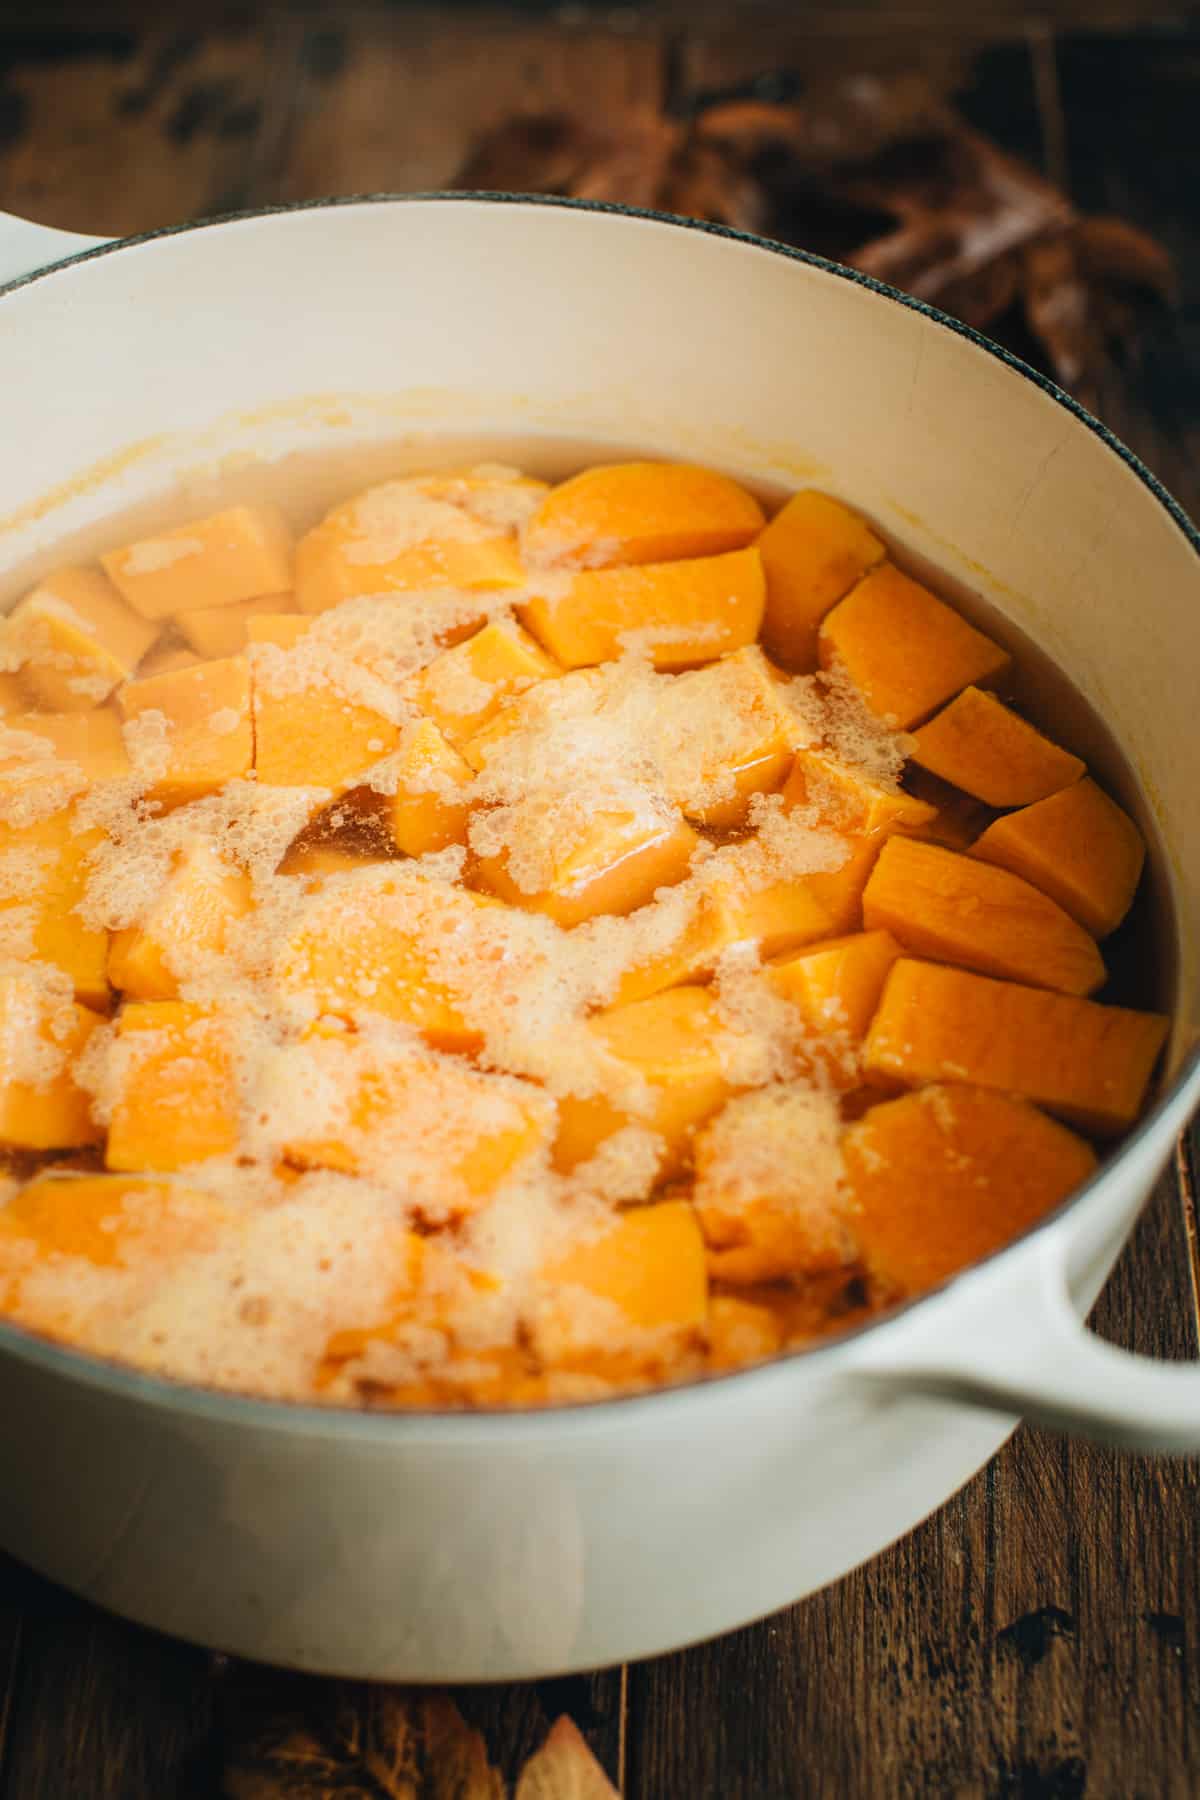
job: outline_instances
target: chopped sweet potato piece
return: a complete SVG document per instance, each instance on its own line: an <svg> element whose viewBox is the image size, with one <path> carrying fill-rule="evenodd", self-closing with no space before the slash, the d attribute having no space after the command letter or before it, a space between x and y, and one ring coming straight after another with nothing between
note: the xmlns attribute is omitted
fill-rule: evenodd
<svg viewBox="0 0 1200 1800"><path fill-rule="evenodd" d="M0 671L0 719L10 714L26 710L28 706L28 697L17 674L10 671Z"/></svg>
<svg viewBox="0 0 1200 1800"><path fill-rule="evenodd" d="M623 971L613 998L614 1005L623 1005L684 984L701 982L711 976L721 954L737 944L755 944L761 958L776 956L815 939L827 938L834 928L829 908L815 897L811 884L820 876L773 882L763 887L751 887L739 879L735 870L711 883L678 934L664 948L628 965Z"/></svg>
<svg viewBox="0 0 1200 1800"><path fill-rule="evenodd" d="M9 956L48 963L65 972L71 979L76 999L92 1008L106 1009L110 998L106 969L108 932L87 927L77 909L84 896L91 853L104 837L98 829L77 830L78 819L73 808L64 808L29 826L17 827L0 822L0 865L8 874L0 900L0 920Z"/></svg>
<svg viewBox="0 0 1200 1800"><path fill-rule="evenodd" d="M175 621L177 628L193 649L206 659L233 657L245 650L252 640L250 628L252 622L264 619L273 622L294 615L294 601L290 592L260 596L221 606L209 606L179 613Z"/></svg>
<svg viewBox="0 0 1200 1800"><path fill-rule="evenodd" d="M103 1134L92 1118L89 1097L75 1082L72 1065L101 1021L96 1014L72 1001L48 994L31 975L0 975L0 1145L7 1149L43 1151L97 1143Z"/></svg>
<svg viewBox="0 0 1200 1800"><path fill-rule="evenodd" d="M1126 1129L1137 1119L1153 1068L1166 1037L1169 1022L1161 1015L1099 1004L1077 997L992 979L932 963L902 959L893 966L864 1048L864 1068L877 1079L912 1086L941 1081L962 1081L1023 1096L1091 1134L1110 1136Z"/></svg>
<svg viewBox="0 0 1200 1800"><path fill-rule="evenodd" d="M811 489L794 494L764 529L757 541L766 573L767 597L762 632L764 645L773 658L790 671L810 672L818 663L818 629L825 616L886 554L885 547L857 514L827 494Z"/></svg>
<svg viewBox="0 0 1200 1800"><path fill-rule="evenodd" d="M694 1212L685 1201L669 1200L620 1212L607 1229L548 1261L540 1272L541 1297L532 1321L537 1348L557 1365L595 1368L597 1373L633 1373L639 1364L654 1372L680 1336L701 1332L707 1319L707 1285L703 1245Z"/></svg>
<svg viewBox="0 0 1200 1800"><path fill-rule="evenodd" d="M549 1142L554 1130L554 1104L538 1088L512 1077L485 1072L418 1047L386 1047L343 1030L319 1029L277 1053L257 1098L269 1110L274 1095L281 1101L285 1123L295 1119L296 1130L287 1134L282 1153L294 1164L364 1174L403 1190L406 1203L439 1220L478 1210L517 1167Z"/></svg>
<svg viewBox="0 0 1200 1800"><path fill-rule="evenodd" d="M785 809L807 807L815 810L820 825L838 832L859 835L895 829L918 831L929 826L936 817L935 807L838 759L826 751L801 746L783 792Z"/></svg>
<svg viewBox="0 0 1200 1800"><path fill-rule="evenodd" d="M54 1172L37 1177L20 1190L2 1211L5 1228L33 1243L39 1256L74 1256L99 1267L129 1264L137 1260L207 1248L222 1210L213 1197L174 1180L157 1180L117 1173Z"/></svg>
<svg viewBox="0 0 1200 1800"><path fill-rule="evenodd" d="M1024 878L1050 897L1097 938L1108 936L1123 921L1136 892L1145 858L1145 844L1134 821L1088 777L1043 800L994 821L973 843L971 854Z"/></svg>
<svg viewBox="0 0 1200 1800"><path fill-rule="evenodd" d="M466 841L471 801L464 796L473 779L472 769L446 739L431 719L423 719L404 728L394 757L396 786L387 803L392 839L402 852L415 858Z"/></svg>
<svg viewBox="0 0 1200 1800"><path fill-rule="evenodd" d="M824 933L812 935L843 935L863 928L863 895L885 840L882 832L845 838L846 855L837 869L817 872L805 878L804 884L812 903L821 909L828 922ZM778 943L774 949L764 950L763 955L779 954L790 945Z"/></svg>
<svg viewBox="0 0 1200 1800"><path fill-rule="evenodd" d="M439 588L482 590L520 586L524 576L511 531L475 516L467 507L431 492L420 478L405 478L381 484L336 507L297 543L295 563L295 594L301 613L319 613L357 595Z"/></svg>
<svg viewBox="0 0 1200 1800"><path fill-rule="evenodd" d="M111 984L125 994L144 1001L178 999L180 978L192 980L212 972L213 962L224 954L232 925L249 911L251 904L250 877L220 857L206 842L199 841L178 853L171 874L140 924L113 932L109 945L108 974Z"/></svg>
<svg viewBox="0 0 1200 1800"><path fill-rule="evenodd" d="M21 682L32 705L57 712L86 711L100 704L132 672L157 638L159 629L129 608L105 575L98 569L70 565L46 575L11 613L7 629L8 644L22 653Z"/></svg>
<svg viewBox="0 0 1200 1800"><path fill-rule="evenodd" d="M469 1052L479 1049L482 1039L470 1019L472 991L494 979L498 950L478 929L481 917L497 903L483 896L406 878L399 865L365 865L322 886L309 902L279 951L275 972L280 993L298 1011L314 1016L325 1013L351 1020L371 1012L415 1026L436 1048Z"/></svg>
<svg viewBox="0 0 1200 1800"><path fill-rule="evenodd" d="M770 1358L782 1349L784 1336L782 1324L776 1313L768 1306L732 1295L714 1294L709 1299L707 1326L709 1365L715 1370L725 1371Z"/></svg>
<svg viewBox="0 0 1200 1800"><path fill-rule="evenodd" d="M239 1110L231 1049L231 1026L227 1020L203 1008L176 1000L127 1003L119 1017L111 1070L115 1091L106 1151L106 1166L114 1171L173 1170L235 1151L238 1142Z"/></svg>
<svg viewBox="0 0 1200 1800"><path fill-rule="evenodd" d="M334 675L292 671L285 656L276 659L270 651L255 654L253 669L253 704L256 772L262 784L320 789L335 797L365 778L368 772L395 748L400 733L397 724L374 707L344 691Z"/></svg>
<svg viewBox="0 0 1200 1800"><path fill-rule="evenodd" d="M437 726L447 741L458 747L485 727L498 713L506 697L563 672L534 639L518 625L504 619L485 626L478 633L442 652L406 685L406 694Z"/></svg>
<svg viewBox="0 0 1200 1800"><path fill-rule="evenodd" d="M556 815L552 837L539 795L509 807L509 842L540 840L536 876L527 876L521 863L522 880L516 878L510 849L475 857L475 877L481 886L510 905L544 914L567 929L601 913L625 915L647 902L657 890L683 880L699 842L694 831L668 808L642 806L639 811L599 808L585 817L576 809Z"/></svg>
<svg viewBox="0 0 1200 1800"><path fill-rule="evenodd" d="M270 644L285 650L293 649L312 626L313 620L311 615L290 611L253 612L247 617L245 629L247 644Z"/></svg>
<svg viewBox="0 0 1200 1800"><path fill-rule="evenodd" d="M1008 667L1010 655L928 590L886 562L867 575L827 616L819 629L819 653L822 668L843 670L877 714L905 730L915 726L969 684L992 678Z"/></svg>
<svg viewBox="0 0 1200 1800"><path fill-rule="evenodd" d="M86 1342L89 1317L106 1292L92 1281L48 1286L39 1277L48 1265L61 1265L65 1258L120 1275L138 1271L151 1282L176 1259L211 1248L225 1219L223 1209L211 1196L172 1180L155 1180L115 1174L88 1174L53 1171L33 1179L0 1212L0 1310L30 1329L78 1343Z"/></svg>
<svg viewBox="0 0 1200 1800"><path fill-rule="evenodd" d="M254 760L249 664L245 657L233 657L126 683L119 695L125 718L151 730L164 729L161 747L156 738L145 753L151 776L146 795L169 809L218 791L230 780L247 776Z"/></svg>
<svg viewBox="0 0 1200 1800"><path fill-rule="evenodd" d="M702 559L618 567L570 574L551 570L518 609L525 625L565 669L574 669L616 658L627 644L643 647L657 669L670 670L709 661L755 641L761 621L765 591L761 561L756 547Z"/></svg>
<svg viewBox="0 0 1200 1800"><path fill-rule="evenodd" d="M763 512L757 501L743 488L713 470L681 463L643 461L590 467L553 488L524 527L521 546L530 563L599 568L711 556L749 545L763 525Z"/></svg>
<svg viewBox="0 0 1200 1800"><path fill-rule="evenodd" d="M918 955L955 963L1003 978L1077 994L1088 994L1103 984L1106 971L1095 942L1071 916L1031 884L1004 870L931 844L894 836L884 846L862 896L865 926L890 930L905 949Z"/></svg>
<svg viewBox="0 0 1200 1800"><path fill-rule="evenodd" d="M118 715L107 707L87 712L11 714L0 720L0 798L9 799L19 808L23 792L39 803L52 795L60 806L100 782L122 779L131 772ZM12 822L22 823L19 812Z"/></svg>
<svg viewBox="0 0 1200 1800"><path fill-rule="evenodd" d="M807 1023L816 1034L843 1034L856 1044L864 1038L875 1013L890 968L902 953L893 935L885 930L869 930L814 943L768 965L763 977L771 988L800 1009Z"/></svg>
<svg viewBox="0 0 1200 1800"><path fill-rule="evenodd" d="M970 685L915 733L913 760L943 780L995 808L1020 807L1036 802L1077 781L1085 769L1084 762L1052 742L990 693Z"/></svg>
<svg viewBox="0 0 1200 1800"><path fill-rule="evenodd" d="M705 988L681 985L641 1001L596 1014L587 1028L616 1061L606 1093L586 1096L567 1095L559 1100L559 1129L554 1151L555 1164L566 1171L589 1159L610 1135L630 1124L644 1126L664 1138L664 1150L659 1169L660 1178L672 1174L686 1163L695 1129L721 1105L731 1089L722 1069L720 1049L724 1032L716 1000ZM646 1084L627 1101L623 1090Z"/></svg>
<svg viewBox="0 0 1200 1800"><path fill-rule="evenodd" d="M833 1098L798 1084L769 1087L732 1098L696 1135L693 1201L708 1250L709 1273L715 1279L736 1284L770 1281L840 1267L851 1260L854 1246L846 1224L838 1108Z"/></svg>
<svg viewBox="0 0 1200 1800"><path fill-rule="evenodd" d="M868 1273L886 1295L921 1293L1011 1241L1059 1203L1093 1171L1097 1159L1087 1143L1022 1100L977 1087L937 1085L873 1107L845 1133L843 1153L854 1206L851 1220Z"/></svg>
<svg viewBox="0 0 1200 1800"><path fill-rule="evenodd" d="M668 682L658 703L653 731L658 763L664 772L668 794L690 819L712 828L727 829L744 823L752 795L778 790L790 768L798 725L783 699L780 685L757 646L748 646Z"/></svg>
<svg viewBox="0 0 1200 1800"><path fill-rule="evenodd" d="M105 570L129 606L144 617L155 620L199 609L226 605L287 590L291 587L291 534L279 510L270 506L238 506L117 549L101 557Z"/></svg>

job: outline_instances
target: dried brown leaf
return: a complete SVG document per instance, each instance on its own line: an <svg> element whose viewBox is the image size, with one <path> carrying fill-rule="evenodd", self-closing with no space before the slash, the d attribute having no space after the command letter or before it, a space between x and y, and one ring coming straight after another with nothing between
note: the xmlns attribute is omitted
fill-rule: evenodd
<svg viewBox="0 0 1200 1800"><path fill-rule="evenodd" d="M489 1763L482 1738L470 1728L447 1696L416 1694L404 1689L381 1686L363 1687L332 1683L320 1689L315 1718L290 1713L270 1716L234 1747L226 1763L222 1791L227 1800L505 1800L504 1782Z"/></svg>
<svg viewBox="0 0 1200 1800"><path fill-rule="evenodd" d="M1112 216L1093 216L1081 219L1076 228L1076 245L1079 265L1084 277L1090 281L1148 290L1165 299L1173 298L1176 287L1176 274L1172 258L1164 246L1132 223Z"/></svg>
<svg viewBox="0 0 1200 1800"><path fill-rule="evenodd" d="M467 1725L453 1702L446 1695L434 1694L425 1700L423 1708L424 1744L427 1773L423 1794L430 1800L505 1800L505 1784L499 1772L490 1764L483 1737Z"/></svg>
<svg viewBox="0 0 1200 1800"><path fill-rule="evenodd" d="M571 1719L564 1714L553 1725L542 1748L527 1762L517 1782L514 1800L620 1800L620 1795L610 1782Z"/></svg>
<svg viewBox="0 0 1200 1800"><path fill-rule="evenodd" d="M1061 382L1077 388L1095 383L1110 345L1132 335L1139 321L1135 303L1146 296L1172 297L1174 268L1164 248L1126 220L1082 217L1043 176L968 127L921 75L880 78L870 74L818 85L788 106L754 99L714 100L685 123L645 111L602 122L551 117L510 121L481 142L458 184L559 193L645 206L778 236L846 262L986 329L1020 302L1028 325Z"/></svg>

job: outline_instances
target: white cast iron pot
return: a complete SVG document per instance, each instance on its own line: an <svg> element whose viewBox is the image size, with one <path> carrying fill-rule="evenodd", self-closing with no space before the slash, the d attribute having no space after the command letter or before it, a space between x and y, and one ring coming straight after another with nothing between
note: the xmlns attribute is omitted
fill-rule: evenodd
<svg viewBox="0 0 1200 1800"><path fill-rule="evenodd" d="M677 1392L522 1416L362 1415L248 1401L171 1385L0 1329L0 1543L48 1575L127 1616L228 1651L312 1670L407 1680L505 1679L592 1667L665 1650L736 1626L813 1591L883 1548L943 1501L999 1448L1021 1414L1128 1446L1200 1450L1200 1369L1157 1365L1105 1347L1080 1325L1200 1093L1195 1037L1200 899L1200 748L1194 700L1200 657L1200 562L1195 531L1132 456L1050 385L950 321L844 270L734 234L633 213L493 196L340 202L204 224L107 247L9 220L0 236L0 278L67 255L0 297L0 571L13 594L69 541L88 552L104 541L105 516L175 491L181 512L202 464L253 474L255 457L433 432L570 435L711 461L753 479L826 484L863 508L898 542L994 601L1072 675L1129 753L1159 823L1180 930L1169 1078L1156 1105L1119 1153L1048 1223L930 1297L835 1345Z"/></svg>

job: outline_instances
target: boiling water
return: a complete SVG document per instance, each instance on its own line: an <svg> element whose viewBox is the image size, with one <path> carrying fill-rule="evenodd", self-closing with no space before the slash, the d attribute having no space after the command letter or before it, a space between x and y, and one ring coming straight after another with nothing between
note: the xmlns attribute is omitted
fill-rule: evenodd
<svg viewBox="0 0 1200 1800"><path fill-rule="evenodd" d="M306 530L335 504L367 486L398 475L485 462L504 463L554 481L592 463L637 458L637 444L595 443L566 437L453 435L413 432L385 441L330 450L302 451L270 462L235 455L182 476L171 493L113 514L56 546L55 562L92 558L101 550L234 503L270 501L280 506L298 533ZM944 574L936 564L911 555L891 533L883 533L897 562L932 588L1012 653L1013 664L998 693L1055 740L1085 759L1098 781L1137 820L1148 845L1147 871L1129 917L1103 947L1111 978L1098 999L1170 1012L1175 1004L1178 936L1160 836L1129 763L1108 727L1063 671L1021 629L981 595ZM770 509L786 498L790 489L748 482ZM4 583L11 602L29 583L18 571ZM925 780L914 770L914 786Z"/></svg>

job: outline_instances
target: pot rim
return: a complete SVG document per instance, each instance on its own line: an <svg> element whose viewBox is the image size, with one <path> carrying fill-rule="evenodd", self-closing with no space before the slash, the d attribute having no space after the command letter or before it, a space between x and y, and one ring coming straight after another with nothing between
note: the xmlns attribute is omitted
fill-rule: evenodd
<svg viewBox="0 0 1200 1800"><path fill-rule="evenodd" d="M646 1391L547 1406L489 1410L356 1408L257 1396L153 1374L47 1338L0 1318L0 1351L127 1400L213 1423L385 1444L404 1433L472 1442L494 1440L524 1441L566 1428L572 1434L642 1417L648 1410L699 1406L713 1387L784 1380L799 1367L815 1366L824 1374L845 1350L870 1335L894 1329L911 1314L1047 1234L1115 1172L1118 1165L1156 1134L1162 1119L1190 1086L1200 1086L1199 1040L1183 1058L1176 1073L1116 1151L1065 1200L1014 1239L929 1290L826 1340L777 1355L765 1362ZM1200 559L1200 530L1154 474L1118 436L1050 378L973 327L875 277L800 248L728 226L614 202L483 190L426 190L409 193L373 192L271 204L183 222L97 244L0 285L0 300L77 265L163 239L284 215L349 207L465 203L544 208L629 219L722 239L812 268L917 313L931 325L952 332L1043 392L1119 458L1165 511Z"/></svg>

